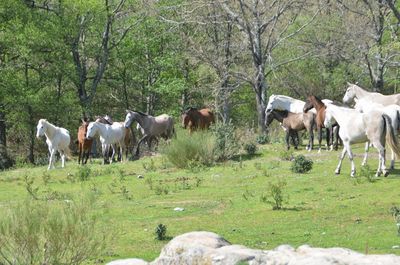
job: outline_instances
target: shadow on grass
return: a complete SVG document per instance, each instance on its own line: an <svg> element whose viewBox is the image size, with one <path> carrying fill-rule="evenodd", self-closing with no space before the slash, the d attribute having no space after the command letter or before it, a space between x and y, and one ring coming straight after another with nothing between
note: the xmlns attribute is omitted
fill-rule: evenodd
<svg viewBox="0 0 400 265"><path fill-rule="evenodd" d="M247 161L252 159L255 158L262 156L262 154L258 153L256 153L252 155L246 154L238 155L234 156L231 160L238 162L243 161Z"/></svg>
<svg viewBox="0 0 400 265"><path fill-rule="evenodd" d="M399 168L397 169L393 169L389 170L389 174L388 177L391 178L398 178L400 174L400 170Z"/></svg>
<svg viewBox="0 0 400 265"><path fill-rule="evenodd" d="M310 210L313 208L307 207L296 206L292 207L284 207L279 210L284 211L293 211L297 212L302 211Z"/></svg>

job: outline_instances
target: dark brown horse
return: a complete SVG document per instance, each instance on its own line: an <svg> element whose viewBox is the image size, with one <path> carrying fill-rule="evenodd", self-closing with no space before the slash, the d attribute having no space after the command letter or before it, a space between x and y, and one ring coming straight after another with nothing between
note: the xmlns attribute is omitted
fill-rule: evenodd
<svg viewBox="0 0 400 265"><path fill-rule="evenodd" d="M312 95L307 98L307 99L303 109L303 110L306 114L310 109L315 108L317 113L316 116L316 122L318 133L319 148L319 152L321 151L322 131L323 128L327 129L326 130L326 137L327 147L333 149L333 147L336 151L338 148L338 141L339 135L338 137L339 128L337 123L336 123L331 127L333 128L325 128L324 123L325 116L326 106L322 101L321 99L313 95ZM336 138L334 144L333 142L334 138Z"/></svg>
<svg viewBox="0 0 400 265"><path fill-rule="evenodd" d="M82 123L78 130L78 147L79 151L78 162L79 165L82 161L82 164L86 164L89 157L93 141L93 139L87 139L86 136L87 130L89 123L90 122L85 119L80 120Z"/></svg>
<svg viewBox="0 0 400 265"><path fill-rule="evenodd" d="M282 127L283 127L286 133L286 139L287 149L291 148L290 147L289 142L289 136L295 135L298 131L306 129L309 134L309 143L306 149L312 150L313 146L313 141L314 137L313 134L313 130L315 125L314 114L310 112L308 113L293 113L286 110L283 111L279 110L270 110L266 112L265 123L266 127L268 127L274 119L282 123ZM295 149L297 149L297 144L295 142Z"/></svg>
<svg viewBox="0 0 400 265"><path fill-rule="evenodd" d="M188 128L190 133L195 130L198 129L207 129L210 127L211 123L215 123L215 119L214 114L210 109L206 108L198 110L197 108L189 107L183 112L182 117L182 125L185 129Z"/></svg>

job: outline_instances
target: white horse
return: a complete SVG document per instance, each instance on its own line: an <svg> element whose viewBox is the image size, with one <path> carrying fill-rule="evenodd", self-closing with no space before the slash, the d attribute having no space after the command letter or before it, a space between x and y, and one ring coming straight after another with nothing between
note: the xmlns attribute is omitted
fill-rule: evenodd
<svg viewBox="0 0 400 265"><path fill-rule="evenodd" d="M363 98L359 99L356 98L354 99L356 103L354 107L357 110L363 113L367 113L373 110L377 110L381 111L390 117L391 121L391 125L396 137L397 137L400 127L400 106L394 104L386 106L381 104L372 102L367 98ZM368 141L365 146L365 152L364 159L362 165L366 165L367 161L369 146ZM395 157L393 150L391 150L391 160L390 169L394 169Z"/></svg>
<svg viewBox="0 0 400 265"><path fill-rule="evenodd" d="M110 146L118 143L120 147L121 159L122 162L122 155L125 148L125 138L127 131L123 125L124 124L115 121L112 125L106 124L96 121L90 123L88 127L86 137L90 139L94 137L98 133L100 137L100 141L102 145L103 161L104 165L108 159L109 150ZM115 155L115 150L113 147L113 151L111 159L109 163L111 163Z"/></svg>
<svg viewBox="0 0 400 265"><path fill-rule="evenodd" d="M36 137L39 138L44 135L46 136L46 142L48 146L49 152L50 153L48 170L54 168L54 162L56 150L60 153L62 162L62 167L66 166L65 165L65 161L66 155L70 157L70 151L69 147L70 141L70 136L68 130L56 126L52 124L45 119L40 119L37 126L37 130Z"/></svg>
<svg viewBox="0 0 400 265"><path fill-rule="evenodd" d="M399 105L400 105L400 94L386 95L380 94L382 93L373 92L369 92L363 89L357 85L355 84L347 83L348 87L345 94L343 98L343 102L347 104L351 103L355 98L359 99L364 98L372 102L378 103L381 104L385 106L394 104Z"/></svg>
<svg viewBox="0 0 400 265"><path fill-rule="evenodd" d="M381 111L377 110L373 110L367 113L361 113L356 110L328 104L326 110L324 124L326 127L331 125L333 120L336 120L340 127L339 134L343 142L344 147L337 167L335 171L336 174L340 174L342 161L347 151L351 164L351 176L354 177L356 171L353 159L353 154L351 150L351 144L356 143L360 143L370 141L379 152L379 162L376 176L379 176L383 172L386 177L388 173L385 164L385 137L393 151L398 155L400 154L400 149L391 124L391 119Z"/></svg>
<svg viewBox="0 0 400 265"><path fill-rule="evenodd" d="M266 113L272 110L279 110L283 111L286 110L293 113L303 113L303 109L305 104L305 102L301 100L295 99L291 97L283 95L274 95L274 94L269 97L268 105L267 103ZM324 99L321 101L325 104L332 104L333 102L334 101L328 99ZM316 114L316 112L315 108L314 108L310 110L312 113Z"/></svg>

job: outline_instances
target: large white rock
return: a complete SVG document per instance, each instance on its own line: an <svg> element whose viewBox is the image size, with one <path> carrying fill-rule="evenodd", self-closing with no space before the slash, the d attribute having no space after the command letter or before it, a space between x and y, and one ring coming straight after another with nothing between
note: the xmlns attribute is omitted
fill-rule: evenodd
<svg viewBox="0 0 400 265"><path fill-rule="evenodd" d="M212 232L191 232L176 237L169 242L162 250L160 255L157 259L150 263L137 259L132 259L113 261L107 265L176 265L180 264L201 265L205 264L222 265L233 265L242 262L246 262L250 265L268 264L269 265L389 265L400 264L400 256L392 255L366 255L344 248L313 248L307 245L300 246L296 249L288 245L282 245L272 250L260 250L252 249L239 245L232 245L222 237Z"/></svg>

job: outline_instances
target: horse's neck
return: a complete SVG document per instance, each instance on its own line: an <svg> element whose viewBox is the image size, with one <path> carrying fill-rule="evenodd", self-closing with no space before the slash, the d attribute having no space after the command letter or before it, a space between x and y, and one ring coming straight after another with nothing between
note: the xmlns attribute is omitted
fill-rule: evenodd
<svg viewBox="0 0 400 265"><path fill-rule="evenodd" d="M317 99L316 98L313 105L316 110L319 111L320 109L325 107L325 105L321 100Z"/></svg>
<svg viewBox="0 0 400 265"><path fill-rule="evenodd" d="M52 139L54 138L55 133L57 129L57 127L49 123L47 123L46 126L46 130L45 134L47 138Z"/></svg>
<svg viewBox="0 0 400 265"><path fill-rule="evenodd" d="M356 94L355 92L357 98L361 98L371 95L372 93L365 90L358 86L356 86L355 89Z"/></svg>
<svg viewBox="0 0 400 265"><path fill-rule="evenodd" d="M342 125L347 122L348 122L351 117L349 114L355 114L353 113L362 114L352 109L344 109L344 108L332 105L328 107L331 109L331 113L333 117L338 123L339 125L342 124Z"/></svg>
<svg viewBox="0 0 400 265"><path fill-rule="evenodd" d="M96 122L96 124L97 130L102 137L105 137L106 136L107 126L111 126L107 124L107 125L100 122Z"/></svg>
<svg viewBox="0 0 400 265"><path fill-rule="evenodd" d="M286 116L284 112L275 111L273 115L274 118L280 122L284 121L283 120Z"/></svg>

